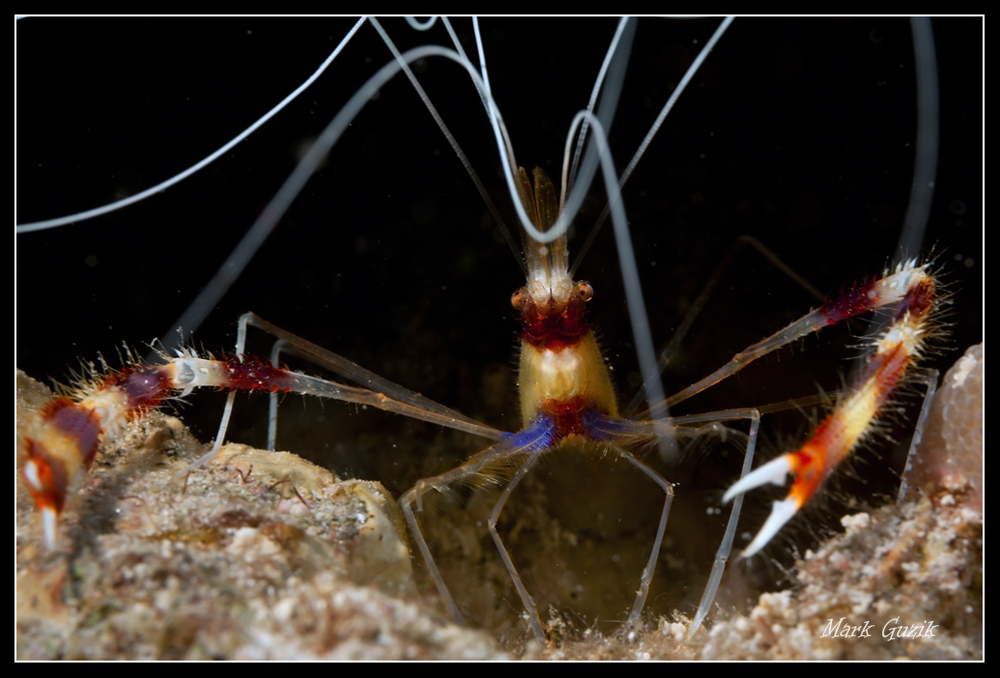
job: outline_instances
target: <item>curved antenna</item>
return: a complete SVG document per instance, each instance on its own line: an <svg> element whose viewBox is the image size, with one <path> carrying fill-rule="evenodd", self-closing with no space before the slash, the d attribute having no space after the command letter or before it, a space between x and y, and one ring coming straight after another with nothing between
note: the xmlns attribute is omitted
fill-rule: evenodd
<svg viewBox="0 0 1000 678"><path fill-rule="evenodd" d="M485 90L482 80L471 63L452 50L432 45L415 48L400 55L399 59L386 64L357 91L327 126L213 277L167 333L166 351L177 348L180 327L191 333L198 327L237 279L314 173L328 152L339 139L347 127L383 85L403 69L401 64L432 56L446 57L463 66L481 89ZM520 202L516 202L519 213L534 233L548 242L558 237L540 233L530 221ZM498 128L493 127L505 170L510 177L509 184L513 181ZM499 121L501 117L491 97L488 103Z"/></svg>
<svg viewBox="0 0 1000 678"><path fill-rule="evenodd" d="M464 58L468 58L460 41L451 23L446 17L442 17L442 22L448 33L457 52ZM485 110L489 113L489 108L486 102L485 94L477 89L481 101ZM476 29L477 41L477 45L479 45L478 38L478 23L474 18L474 28ZM485 72L485 62L481 56L481 67ZM483 81L488 82L485 76ZM481 44L480 47L480 53L482 53Z"/></svg>
<svg viewBox="0 0 1000 678"><path fill-rule="evenodd" d="M733 21L735 17L727 17L720 25L688 69L684 76L660 112L620 179L617 191L619 192L630 177L636 166L662 125L666 117L701 66L715 45ZM574 275L608 215L609 207L606 206L580 249L574 262L570 269L570 274Z"/></svg>
<svg viewBox="0 0 1000 678"><path fill-rule="evenodd" d="M499 126L500 131L503 133L504 145L507 152L508 160L512 167L516 167L517 163L514 155L513 146L506 128L494 113L486 101L492 99L492 93L481 35L479 28L478 18L474 17L472 18L477 50L480 62L480 71L484 85L484 91L480 93L492 123Z"/></svg>
<svg viewBox="0 0 1000 678"><path fill-rule="evenodd" d="M438 18L437 16L429 17L426 21L422 23L414 17L408 15L405 19L408 25L415 30L420 31L426 31L434 26Z"/></svg>
<svg viewBox="0 0 1000 678"><path fill-rule="evenodd" d="M921 251L933 200L937 165L939 133L939 94L936 58L933 33L930 18L910 18L913 41L917 112L917 126L915 139L913 177L905 216L892 266L897 267L906 263L910 257L917 257ZM872 320L866 332L865 350L893 321L892 316L881 316ZM864 363L860 361L853 371L856 375L863 367ZM921 423L913 440L918 440L922 432Z"/></svg>
<svg viewBox="0 0 1000 678"><path fill-rule="evenodd" d="M621 39L609 64L608 87L605 91L596 115L603 125L606 139L610 133L624 81L636 25L634 21L627 21L624 25ZM563 201L570 206L562 206L564 212L569 212L574 216L583 202L595 175L598 163L598 151L591 145L584 156L579 174L580 180L578 185L574 182L569 196L565 198L567 170L563 170ZM567 148L566 157L570 153ZM581 138L585 132L581 131Z"/></svg>
<svg viewBox="0 0 1000 678"><path fill-rule="evenodd" d="M517 261L521 263L523 271L527 272L514 239L472 165L406 62L402 58L397 48L379 22L372 17L371 23L383 39L409 80L463 166L466 170L500 228ZM502 125L502 121L498 120L500 114L493 115L492 110L488 105L487 110L491 123L495 130L499 127L506 143L501 146L508 152L508 162L513 162L513 156L506 130ZM488 86L481 79L472 78L480 97L488 101L492 101ZM470 73L475 73L474 68L459 45L459 57ZM450 31L457 44L457 37Z"/></svg>
<svg viewBox="0 0 1000 678"><path fill-rule="evenodd" d="M567 140L567 145L571 144L576 129L586 120L590 122L604 180L605 188L609 196L609 204L632 331L641 373L649 406L666 401L660 376L650 327L624 207L618 187L614 163L601 122L592 112L584 110L575 115ZM656 411L663 418L652 421L657 428L657 443L661 457L668 462L676 459L678 451L672 427L665 419L669 416L665 406Z"/></svg>
<svg viewBox="0 0 1000 678"><path fill-rule="evenodd" d="M480 91L486 93L495 137L508 188L513 196L518 195L504 141L503 120L495 101L489 95L485 84L471 63L456 52L442 47L430 45L409 50L381 69L360 88L324 130L210 281L166 334L168 351L180 343L180 328L190 334L196 330L241 274L345 129L378 90L408 64L425 57L442 56L450 59L464 67ZM571 195L566 207L551 230L543 233L534 226L519 199L514 201L514 206L524 228L532 238L541 243L552 242L565 232L582 205L585 190L577 190ZM411 80L428 106L430 102L410 73ZM376 19L370 19L372 24L391 45ZM438 123L443 131L447 130L442 121Z"/></svg>
<svg viewBox="0 0 1000 678"><path fill-rule="evenodd" d="M249 127L213 153L180 173L148 189L124 199L103 206L66 216L16 226L17 233L27 233L61 226L86 220L116 211L141 201L169 188L196 173L216 160L245 139L305 91L329 66L365 22L363 17L353 27L328 57L310 77L277 105L260 118Z"/></svg>
<svg viewBox="0 0 1000 678"><path fill-rule="evenodd" d="M597 99L609 68L623 34L629 22L629 18L625 17L620 20L618 26L606 53L594 85L586 110L593 111ZM585 121L580 131L568 179L564 171L561 198L561 206L564 202L567 186L574 186L588 127ZM623 83L623 79L619 79L617 86L619 93Z"/></svg>
<svg viewBox="0 0 1000 678"><path fill-rule="evenodd" d="M911 18L917 94L917 131L915 143L915 157L912 186L902 231L893 265L900 264L908 258L918 254L922 246L933 200L939 148L939 93L936 55L931 19L925 18Z"/></svg>

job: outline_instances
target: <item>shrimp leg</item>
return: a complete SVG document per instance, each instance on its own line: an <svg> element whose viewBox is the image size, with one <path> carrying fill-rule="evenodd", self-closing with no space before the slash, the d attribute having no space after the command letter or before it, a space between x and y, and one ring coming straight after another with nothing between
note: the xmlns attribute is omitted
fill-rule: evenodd
<svg viewBox="0 0 1000 678"><path fill-rule="evenodd" d="M491 483L497 483L497 469L511 466L514 460L527 455L527 460L521 463L513 479L506 489L491 518L491 530L520 593L523 587L495 530L495 519L513 488L524 475L540 454L550 448L556 432L556 427L550 418L542 416L526 429L475 455L462 465L444 474L421 480L401 497L399 502L432 578L450 615L457 623L466 624L464 619L448 589L429 549L413 510L415 504L418 511L423 511L424 495L431 490L448 495L450 486L460 481L470 481L477 477ZM533 628L537 636L543 639L536 611L533 616ZM522 598L528 607L531 598L524 591ZM533 602L528 608L533 610Z"/></svg>
<svg viewBox="0 0 1000 678"><path fill-rule="evenodd" d="M241 362L245 350L247 329L251 326L261 329L275 337L287 347L289 352L330 370L350 381L363 385L361 390L303 375L297 375L304 382L315 382L315 391L301 390L297 387L288 388L263 385L256 388L271 390L273 403L279 391L291 390L331 398L369 404L377 408L402 414L495 440L501 439L505 434L381 377L334 353L284 330L252 313L245 313L239 321L236 355ZM224 441L237 391L231 389L212 449L189 466L184 473L199 467L216 457ZM272 404L272 421L269 425L269 441L273 441L273 430L276 425L276 406ZM358 396L363 400L352 400Z"/></svg>
<svg viewBox="0 0 1000 678"><path fill-rule="evenodd" d="M768 483L783 485L788 474L794 475L795 480L785 500L774 502L771 514L753 541L744 549L742 557L749 557L763 548L818 490L840 463L849 456L861 441L873 433L878 418L895 395L910 365L923 351L937 305L935 280L927 265L919 266L913 261L898 265L895 273L878 284L893 280L892 290L884 288L886 297L894 296L891 322L873 341L873 352L847 394L831 413L815 430L808 441L798 449L774 459L743 478L729 489L722 500L727 502L744 492Z"/></svg>

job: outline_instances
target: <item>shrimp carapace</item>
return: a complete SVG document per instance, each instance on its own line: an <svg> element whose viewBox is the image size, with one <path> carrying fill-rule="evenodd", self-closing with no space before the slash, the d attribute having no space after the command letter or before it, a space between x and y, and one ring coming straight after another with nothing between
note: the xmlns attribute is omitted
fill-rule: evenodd
<svg viewBox="0 0 1000 678"><path fill-rule="evenodd" d="M572 434L585 434L581 416L586 410L617 417L618 409L609 373L587 317L585 305L593 296L593 289L585 282L575 282L569 274L566 234L547 244L540 244L524 234L523 245L528 272L527 285L512 296L512 304L520 311L522 324L519 375L522 421L526 427L543 412L555 422L559 438ZM533 186L524 168L519 168L519 187L523 204L539 230L548 231L558 216L555 187L542 169L535 168Z"/></svg>

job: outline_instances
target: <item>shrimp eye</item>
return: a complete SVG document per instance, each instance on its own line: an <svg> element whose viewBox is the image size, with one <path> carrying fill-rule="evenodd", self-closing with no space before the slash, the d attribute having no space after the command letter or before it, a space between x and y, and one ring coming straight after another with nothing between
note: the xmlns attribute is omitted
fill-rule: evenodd
<svg viewBox="0 0 1000 678"><path fill-rule="evenodd" d="M585 302L589 302L593 297L593 288L589 283L585 282L578 282L577 285L577 292L582 300Z"/></svg>
<svg viewBox="0 0 1000 678"><path fill-rule="evenodd" d="M522 310L524 299L524 295L525 291L524 288L520 288L512 294L511 299L511 304L513 308L519 311Z"/></svg>

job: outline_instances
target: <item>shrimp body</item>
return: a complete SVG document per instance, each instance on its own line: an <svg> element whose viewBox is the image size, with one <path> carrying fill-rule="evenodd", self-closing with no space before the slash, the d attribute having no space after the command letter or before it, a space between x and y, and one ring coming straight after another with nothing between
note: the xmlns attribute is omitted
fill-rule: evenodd
<svg viewBox="0 0 1000 678"><path fill-rule="evenodd" d="M906 46L905 29L859 20L801 23L750 20L720 43L697 90L685 95L668 142L649 155L626 190L658 341L666 339L733 239L747 231L770 245L824 289L878 269L893 250L902 194L911 154L903 120L913 98L893 69L910 58L887 55ZM497 245L471 192L421 109L403 124L398 115L415 96L387 85L344 141L289 217L196 338L209 348L231 345L233 320L248 308L444 402L464 402L467 413L481 418L505 411L469 386L503 370L512 332L490 302L515 287L514 268ZM359 43L333 82L324 82L271 134L253 137L207 173L129 212L18 240L18 364L32 374L60 374L68 362L125 341L134 345L165 333L292 165L292 147L337 109L368 61L379 65L389 58L384 45ZM26 220L66 214L150 185L212 149L287 91L287 83L268 89L267 102L232 103L228 88L257 92L265 67L246 66L254 79L243 84L228 73L188 90L204 63L187 72L172 58L157 78L129 70L144 60L128 58L116 66L122 76L95 83L71 71L79 59L66 58L68 84L53 83L58 99L37 104L45 114L65 110L63 98L81 102L79 113L98 112L108 129L75 114L50 121L20 97L18 209ZM544 418L553 424L538 443L547 449L571 438L601 441L624 434L609 370L587 317L571 320L588 292L570 279L553 278L543 263L519 306L534 306L520 327L520 425L527 431ZM509 119L533 121L515 137L545 159L554 124L563 125L591 83L568 77L548 80L571 87L543 103L516 94L542 63L573 74L597 69L564 62L577 47L556 44L565 32L535 23L523 44L547 50L511 49L522 27L497 21L495 54L531 54L521 74L496 78L497 99L516 108ZM679 389L804 310L807 301L773 303L770 289L755 289L756 269L733 304L724 298L713 321L666 377ZM320 464L387 481L397 495L442 463L420 447L403 460L372 450L339 457L329 440L387 438L382 420L330 407L303 420L312 441ZM942 202L929 241L971 261L957 333L981 333L974 296L978 283L977 179L962 178L980 163L955 156L957 145L944 149L938 187ZM660 101L677 77L673 64L711 31L690 38L692 21L658 26L685 36L639 40L626 87L644 83L621 108L628 115L642 114L646 99ZM25 82L45 59L27 57L27 46L46 52L84 37L94 49L72 48L82 63L99 49L138 55L152 38L111 25L104 40L62 19L55 39L30 20L21 23L19 75ZM822 354L826 375L793 367L807 382L796 391L766 365L752 378L728 380L718 403L697 403L703 412L800 396L818 382L830 387L842 362ZM606 348L628 345L611 245L589 253L584 271L607 302L592 315ZM269 39L276 23L255 19L187 43L213 45L202 61ZM298 31L268 59L278 72L302 68L300 46L317 44ZM65 461L65 487L84 474L93 457L77 448L47 453ZM647 124L619 118L616 159L629 156ZM608 353L621 386L638 386L627 350ZM189 410L183 418L207 432L217 423L218 406ZM161 103L155 92L115 99L122 82L148 83L172 100ZM69 352L32 350L68 332L74 336ZM976 43L941 31L941 54ZM452 89L456 83L434 62L425 78ZM136 100L165 117L145 120L126 106ZM46 156L30 154L28 140L59 142ZM59 511L59 494L38 489L38 504ZM604 41L612 29L592 22L576 26ZM232 436L241 440L263 427L261 414ZM185 273L177 276L178 256L152 255L180 243ZM40 463L26 480L29 487L44 488ZM975 112L964 89L946 98ZM118 423L84 429L105 440ZM325 45L303 59L309 68L328 52ZM313 21L305 28L332 35L340 30ZM400 425L390 442L418 439ZM157 130L178 130L183 139L164 142ZM233 121L230 130L203 124L209 110L212 121ZM480 140L485 130L470 127L460 139ZM208 98L220 81L227 83L221 101ZM476 116L445 114L447 121L477 121ZM94 158L127 159L95 167ZM179 77L183 85L163 85L166 76ZM40 128L32 137L23 132L36 120ZM38 72L37 82L63 74ZM107 67L87 63L84 74ZM193 112L193 131L182 125Z"/></svg>
<svg viewBox="0 0 1000 678"><path fill-rule="evenodd" d="M545 246L526 238L524 243L528 275L527 285L513 295L512 304L521 314L522 332L520 341L519 388L523 426L528 427L541 413L555 420L561 436L583 432L581 413L590 409L613 417L619 414L611 380L601 352L587 319L584 304L593 297L593 290L585 283L575 283L569 274L565 237ZM522 168L520 187L525 205L533 207L534 219L540 230L549 230L555 217L555 193L553 185L543 171L535 169L533 190Z"/></svg>

